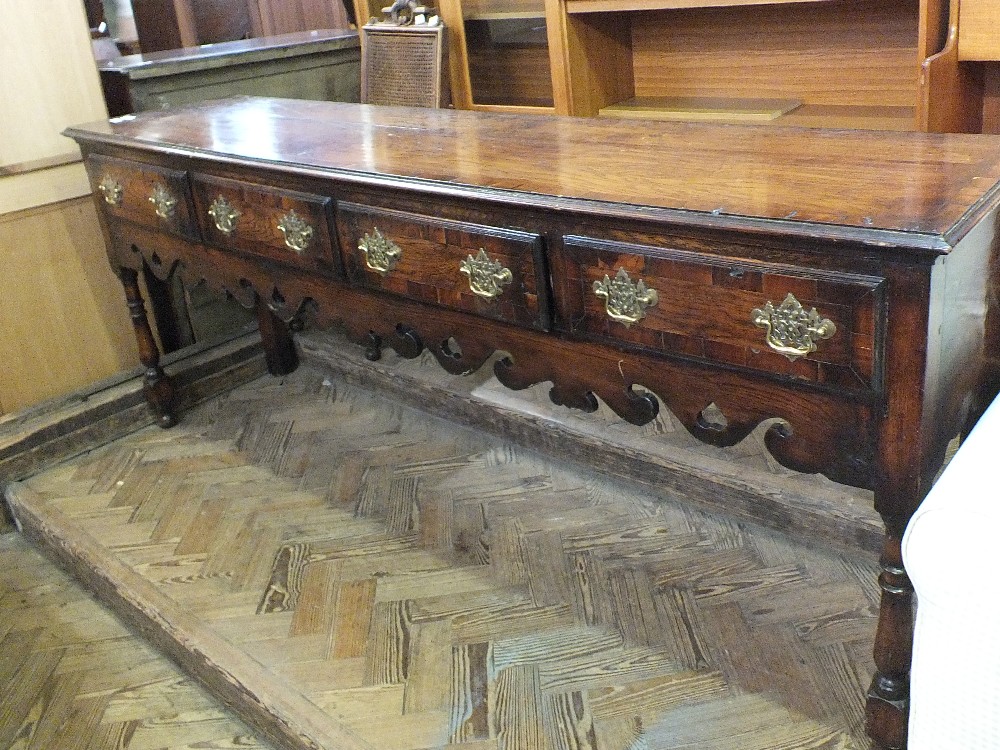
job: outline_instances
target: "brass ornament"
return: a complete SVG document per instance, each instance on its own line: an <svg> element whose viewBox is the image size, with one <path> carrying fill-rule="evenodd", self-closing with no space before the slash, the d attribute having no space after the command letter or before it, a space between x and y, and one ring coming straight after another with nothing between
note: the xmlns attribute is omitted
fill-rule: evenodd
<svg viewBox="0 0 1000 750"><path fill-rule="evenodd" d="M647 287L643 281L633 282L624 268L620 268L613 281L606 273L603 280L594 282L593 287L594 293L605 300L605 308L608 316L614 320L622 323L628 327L644 318L646 309L657 304L658 296L656 291Z"/></svg>
<svg viewBox="0 0 1000 750"><path fill-rule="evenodd" d="M234 208L224 196L220 195L214 199L207 212L212 219L216 228L226 236L231 235L235 230L238 217L241 216L241 212Z"/></svg>
<svg viewBox="0 0 1000 750"><path fill-rule="evenodd" d="M283 233L285 245L296 253L302 253L307 249L314 235L314 229L292 210L282 216L276 227Z"/></svg>
<svg viewBox="0 0 1000 750"><path fill-rule="evenodd" d="M368 268L384 275L393 269L402 255L402 249L392 241L384 237L376 227L371 234L365 234L359 245L359 249L365 254L366 264Z"/></svg>
<svg viewBox="0 0 1000 750"><path fill-rule="evenodd" d="M770 300L761 308L755 308L752 312L752 321L756 326L766 330L767 334L766 339L768 346L793 361L817 350L817 340L830 339L836 332L836 326L830 319L822 318L814 307L807 312L792 293L788 293L783 302L776 308Z"/></svg>
<svg viewBox="0 0 1000 750"><path fill-rule="evenodd" d="M117 206L122 203L124 194L124 188L122 184L111 176L104 176L98 185L98 189L101 193L106 203L110 205Z"/></svg>
<svg viewBox="0 0 1000 750"><path fill-rule="evenodd" d="M503 286L510 284L513 280L512 272L500 263L490 258L482 247L476 256L470 255L460 265L460 271L468 276L470 288L475 295L488 299L496 298L503 293Z"/></svg>
<svg viewBox="0 0 1000 750"><path fill-rule="evenodd" d="M157 183L153 188L149 200L154 206L156 215L162 219L168 219L172 216L177 204L177 199L172 195L168 189L161 184Z"/></svg>

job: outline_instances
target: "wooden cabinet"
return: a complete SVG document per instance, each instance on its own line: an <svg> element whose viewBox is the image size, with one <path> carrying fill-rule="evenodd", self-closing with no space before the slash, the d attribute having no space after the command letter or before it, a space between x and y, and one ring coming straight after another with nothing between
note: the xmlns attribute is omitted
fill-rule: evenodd
<svg viewBox="0 0 1000 750"><path fill-rule="evenodd" d="M715 446L733 446L758 429L773 459L785 466L872 491L885 524L875 676L868 698L868 730L885 747L904 746L913 595L899 554L902 532L940 467L948 442L995 394L996 373L987 357L1000 333L996 310L998 223L1000 219L1000 139L911 133L749 127L527 116L253 98L222 101L68 130L83 146L97 193L106 176L134 174L141 191L122 213L101 198L110 262L119 271L131 302L149 401L165 425L173 423L172 393L141 310L135 277L145 268L230 290L257 309L272 372L285 373L295 365L286 322L302 315L317 326L338 325L377 359L384 343L408 358L427 350L450 373L471 373L491 361L499 382L518 389L550 381L553 402L594 411L599 400L629 423L649 424L663 404L694 437ZM168 215L153 229L148 209L138 207L152 176L192 175L202 241L189 238ZM295 262L272 225L291 208L313 227L316 252L340 253L343 271ZM251 222L217 229L230 239L213 237L219 195ZM109 171L118 163L133 164L128 174Z"/></svg>
<svg viewBox="0 0 1000 750"><path fill-rule="evenodd" d="M340 101L359 101L360 45L357 32L344 29L301 32L214 44L210 46L131 55L103 61L98 66L109 113L114 116L153 109L161 109L211 99L242 95L254 95Z"/></svg>

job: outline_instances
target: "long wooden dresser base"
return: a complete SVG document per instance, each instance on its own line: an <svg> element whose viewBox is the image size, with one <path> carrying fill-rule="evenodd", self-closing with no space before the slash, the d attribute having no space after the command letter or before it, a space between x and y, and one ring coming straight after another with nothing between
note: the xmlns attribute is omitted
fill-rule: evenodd
<svg viewBox="0 0 1000 750"><path fill-rule="evenodd" d="M176 422L172 382L163 373L140 291L140 276L154 295L171 273L226 291L256 310L271 373L286 373L297 365L290 326L307 316L319 326L340 326L375 359L387 344L406 357L428 349L449 373L472 373L500 351L494 370L501 383L516 389L550 380L553 402L591 411L600 399L632 424L648 423L663 403L699 440L733 446L766 421L768 450L785 466L874 491L876 508L885 522L875 676L868 697L868 731L883 747L905 747L913 594L902 563L899 543L906 523L929 488L950 438L964 428L993 391L984 353L995 345L996 227L1000 197L1000 140L991 138L589 120L242 98L73 128L66 132L83 148L105 231L110 261L122 278L146 373L146 394L164 427Z"/></svg>

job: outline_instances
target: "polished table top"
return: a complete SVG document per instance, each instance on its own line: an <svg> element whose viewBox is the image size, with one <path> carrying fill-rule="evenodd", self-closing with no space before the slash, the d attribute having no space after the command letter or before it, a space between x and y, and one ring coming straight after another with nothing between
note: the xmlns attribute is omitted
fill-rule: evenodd
<svg viewBox="0 0 1000 750"><path fill-rule="evenodd" d="M947 252L987 209L1000 177L1000 138L988 136L796 129L767 126L735 126L495 114L247 97L208 103L181 111L148 112L66 131L90 139L173 146L183 152L258 162L281 162L309 172L335 172L344 177L439 183L433 189L473 197L486 191L493 200L508 192L516 203L586 209L578 203L596 201L619 206L648 207L653 215L684 223L724 226L766 221L768 231L857 240L880 246L903 246Z"/></svg>

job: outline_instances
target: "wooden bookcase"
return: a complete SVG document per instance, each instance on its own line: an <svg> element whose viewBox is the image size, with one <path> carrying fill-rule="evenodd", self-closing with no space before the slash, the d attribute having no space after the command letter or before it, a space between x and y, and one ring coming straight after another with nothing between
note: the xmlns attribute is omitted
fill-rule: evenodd
<svg viewBox="0 0 1000 750"><path fill-rule="evenodd" d="M441 0L441 14L449 29L454 100L457 107L480 109L543 104L542 110L571 115L687 119L890 130L979 131L982 112L982 71L973 64L959 63L957 40L958 3L945 0ZM543 29L546 45L491 45L495 36L477 29L477 25L497 25L515 18L532 18ZM986 5L998 0L972 0Z"/></svg>

